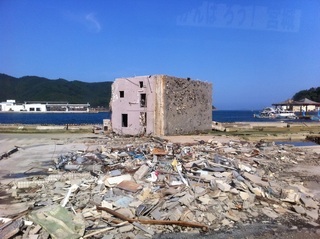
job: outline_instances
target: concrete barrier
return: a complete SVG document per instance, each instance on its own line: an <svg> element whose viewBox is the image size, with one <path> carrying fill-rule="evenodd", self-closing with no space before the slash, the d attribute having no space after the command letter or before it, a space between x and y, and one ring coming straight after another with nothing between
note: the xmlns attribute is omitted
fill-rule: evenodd
<svg viewBox="0 0 320 239"><path fill-rule="evenodd" d="M37 126L36 129L39 130L64 130L67 128L64 126Z"/></svg>

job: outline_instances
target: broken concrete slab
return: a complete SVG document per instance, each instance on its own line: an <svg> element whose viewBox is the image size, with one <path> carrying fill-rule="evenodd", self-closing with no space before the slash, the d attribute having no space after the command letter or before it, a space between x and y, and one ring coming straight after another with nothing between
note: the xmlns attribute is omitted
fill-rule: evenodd
<svg viewBox="0 0 320 239"><path fill-rule="evenodd" d="M251 196L246 192L242 192L242 190L239 194L242 200L245 201Z"/></svg>
<svg viewBox="0 0 320 239"><path fill-rule="evenodd" d="M264 207L266 208L262 208L261 211L267 216L273 219L276 219L278 216L278 214L270 208Z"/></svg>
<svg viewBox="0 0 320 239"><path fill-rule="evenodd" d="M293 209L298 213L302 215L304 215L306 212L306 210L304 209L305 208L299 205L293 205Z"/></svg>
<svg viewBox="0 0 320 239"><path fill-rule="evenodd" d="M318 220L319 216L318 210L316 209L306 209L305 211L306 215L314 220Z"/></svg>
<svg viewBox="0 0 320 239"><path fill-rule="evenodd" d="M119 232L122 233L129 232L133 230L134 228L135 227L131 224L126 225L122 226L119 228Z"/></svg>
<svg viewBox="0 0 320 239"><path fill-rule="evenodd" d="M13 215L17 215L28 210L28 208L32 206L32 204L31 203L23 202L21 203L0 204L0 217L9 217Z"/></svg>
<svg viewBox="0 0 320 239"><path fill-rule="evenodd" d="M294 203L298 203L300 199L301 195L298 191L297 193L294 189L283 189L282 192L283 198L280 200L287 202Z"/></svg>
<svg viewBox="0 0 320 239"><path fill-rule="evenodd" d="M249 180L253 183L257 185L266 187L269 186L268 182L263 181L261 178L262 177L256 176L258 175L251 174L247 172L245 172L244 171L243 176Z"/></svg>
<svg viewBox="0 0 320 239"><path fill-rule="evenodd" d="M145 165L140 166L140 168L135 172L134 176L133 176L135 180L140 180L144 177L146 176L150 169L149 166L148 166L144 164Z"/></svg>
<svg viewBox="0 0 320 239"><path fill-rule="evenodd" d="M126 175L122 175L113 177L106 178L105 182L106 186L114 186L120 183L125 180L130 181L132 180L132 176L129 174L124 174Z"/></svg>
<svg viewBox="0 0 320 239"><path fill-rule="evenodd" d="M305 194L302 194L300 200L301 198L301 200L305 206L306 208L310 208L317 209L319 208L318 203L311 198L306 196Z"/></svg>
<svg viewBox="0 0 320 239"><path fill-rule="evenodd" d="M240 218L238 212L235 210L230 210L225 213L224 214L226 217L232 220L238 222L236 221L240 221Z"/></svg>
<svg viewBox="0 0 320 239"><path fill-rule="evenodd" d="M224 192L229 192L231 188L232 187L228 184L220 180L216 180L216 184L219 189Z"/></svg>

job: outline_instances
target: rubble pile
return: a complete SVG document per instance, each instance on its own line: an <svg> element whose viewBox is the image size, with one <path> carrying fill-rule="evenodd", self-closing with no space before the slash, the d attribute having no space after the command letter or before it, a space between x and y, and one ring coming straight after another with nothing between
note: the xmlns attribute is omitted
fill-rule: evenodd
<svg viewBox="0 0 320 239"><path fill-rule="evenodd" d="M207 142L201 140L193 144L175 144L156 138L133 139L129 138L116 139L110 138L92 150L71 152L55 157L53 166L48 169L50 175L33 177L20 181L16 181L9 185L2 185L10 195L11 205L0 205L1 219L3 223L0 227L0 238L9 238L15 235L20 238L150 238L159 234L175 232L196 233L217 231L235 227L239 224L247 224L267 221L279 224L291 219L302 221L313 226L319 226L319 201L303 185L302 179L283 173L288 167L303 162L307 164L318 162L319 155L299 148L262 142L257 144L243 141L231 141L227 143L221 143L212 139Z"/></svg>

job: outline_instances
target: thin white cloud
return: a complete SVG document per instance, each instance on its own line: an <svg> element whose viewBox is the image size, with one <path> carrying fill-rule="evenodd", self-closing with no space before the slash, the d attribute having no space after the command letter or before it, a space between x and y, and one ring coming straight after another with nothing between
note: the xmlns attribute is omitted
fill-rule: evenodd
<svg viewBox="0 0 320 239"><path fill-rule="evenodd" d="M92 30L98 33L99 32L100 32L102 28L101 25L95 16L95 14L94 13L90 13L85 16L86 22L87 27L91 30Z"/></svg>
<svg viewBox="0 0 320 239"><path fill-rule="evenodd" d="M91 32L98 33L102 30L102 27L94 12L86 13L76 13L69 11L64 11L63 13L66 18L68 20L81 25L84 26L87 30Z"/></svg>

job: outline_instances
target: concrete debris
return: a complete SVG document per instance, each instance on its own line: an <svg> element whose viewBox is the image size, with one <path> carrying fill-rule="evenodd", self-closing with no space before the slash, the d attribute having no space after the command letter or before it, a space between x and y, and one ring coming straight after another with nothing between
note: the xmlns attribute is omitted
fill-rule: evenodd
<svg viewBox="0 0 320 239"><path fill-rule="evenodd" d="M302 193L301 200L305 206L306 208L310 208L317 209L319 208L318 203L311 198L306 196L307 195L303 194Z"/></svg>
<svg viewBox="0 0 320 239"><path fill-rule="evenodd" d="M20 231L24 224L22 219L20 217L19 219L13 220L11 220L11 219L2 225L1 224L0 231L0 238L4 239L8 239L13 237L14 236Z"/></svg>
<svg viewBox="0 0 320 239"><path fill-rule="evenodd" d="M270 208L266 207L261 209L263 213L264 214L269 217L273 219L277 218L279 215L274 211Z"/></svg>
<svg viewBox="0 0 320 239"><path fill-rule="evenodd" d="M306 212L305 208L300 205L293 205L293 209L298 213L304 215Z"/></svg>
<svg viewBox="0 0 320 239"><path fill-rule="evenodd" d="M282 174L282 169L295 165L294 161L299 154L299 160L304 162L313 157L317 159L317 155L292 147L261 142L257 144L239 141L233 141L222 143L210 138L208 142L198 141L193 144L179 144L167 142L158 138L142 138L138 140L131 138L109 138L91 151L69 152L54 159L55 168L47 175L31 177L26 180L15 180L5 189L10 193L14 203L1 205L0 216L12 220L1 225L0 238L10 238L19 232L26 238L44 238L45 232L53 238L100 238L151 237L158 233L168 233L182 231L186 227L204 231L235 227L239 223L248 223L258 221L263 221L266 216L270 219L281 222L281 218L297 216L310 225L316 225L319 218L319 201L311 195L295 177ZM29 226L24 221L33 221Z"/></svg>
<svg viewBox="0 0 320 239"><path fill-rule="evenodd" d="M294 203L298 203L300 199L300 193L295 191L294 189L284 189L283 188L282 193L284 196L284 198L280 200L287 202Z"/></svg>
<svg viewBox="0 0 320 239"><path fill-rule="evenodd" d="M319 216L318 210L314 209L308 210L307 208L305 211L306 215L314 220L318 220Z"/></svg>

